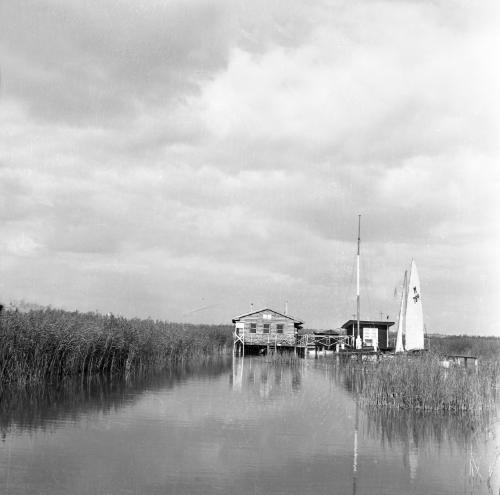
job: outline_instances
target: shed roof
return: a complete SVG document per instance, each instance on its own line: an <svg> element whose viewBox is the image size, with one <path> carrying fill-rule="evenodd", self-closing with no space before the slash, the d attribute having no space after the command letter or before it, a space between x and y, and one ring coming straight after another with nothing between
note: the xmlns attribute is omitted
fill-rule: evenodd
<svg viewBox="0 0 500 495"><path fill-rule="evenodd" d="M265 311L269 311L274 313L285 318L287 318L297 323L303 324L304 322L301 320L293 317L289 315L286 315L270 308L262 308L257 310L256 310L237 316L232 319L233 324L234 323L245 317L250 316L254 314L260 313Z"/></svg>
<svg viewBox="0 0 500 495"><path fill-rule="evenodd" d="M379 327L382 326L390 327L390 326L394 325L394 321L381 320L383 321L377 320L360 320L360 325L370 325ZM346 329L352 326L357 324L357 320L353 320L351 319L342 325L342 328Z"/></svg>
<svg viewBox="0 0 500 495"><path fill-rule="evenodd" d="M341 332L338 330L328 329L330 330L317 330L313 331L313 334L318 335L329 335L336 336L340 335Z"/></svg>

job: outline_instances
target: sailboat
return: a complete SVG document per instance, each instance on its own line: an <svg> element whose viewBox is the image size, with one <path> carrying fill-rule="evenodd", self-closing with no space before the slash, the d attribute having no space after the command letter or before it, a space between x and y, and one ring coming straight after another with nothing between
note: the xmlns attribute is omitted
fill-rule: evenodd
<svg viewBox="0 0 500 495"><path fill-rule="evenodd" d="M396 353L407 351L424 350L424 329L422 304L420 286L420 282L416 265L412 259L409 280L407 274L407 270L405 273L398 322L396 344ZM403 344L403 334L406 338Z"/></svg>

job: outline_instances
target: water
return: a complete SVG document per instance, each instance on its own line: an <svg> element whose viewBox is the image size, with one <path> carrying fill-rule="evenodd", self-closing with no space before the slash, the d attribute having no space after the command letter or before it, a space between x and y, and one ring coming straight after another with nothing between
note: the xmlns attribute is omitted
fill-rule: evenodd
<svg viewBox="0 0 500 495"><path fill-rule="evenodd" d="M56 389L40 389L32 395L8 394L0 400L0 493L7 495L22 494L263 494L477 494L500 493L500 461L494 462L498 451L499 423L492 419L487 424L469 421L463 418L371 410L359 404L341 367L331 366L331 359L308 359L295 366L273 365L258 357L222 361L193 368L177 368L159 377L128 382L95 381L91 383L72 382ZM490 468L493 472L489 488L487 482Z"/></svg>

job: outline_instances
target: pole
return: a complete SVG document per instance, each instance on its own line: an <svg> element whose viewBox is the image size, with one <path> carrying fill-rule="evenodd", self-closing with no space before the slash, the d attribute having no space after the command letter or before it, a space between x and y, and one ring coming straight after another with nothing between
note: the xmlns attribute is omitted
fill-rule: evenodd
<svg viewBox="0 0 500 495"><path fill-rule="evenodd" d="M353 495L356 495L357 491L358 464L358 439L359 417L359 396L358 385L356 382L355 387L356 406L355 413L354 440L353 465L353 492L352 490Z"/></svg>
<svg viewBox="0 0 500 495"><path fill-rule="evenodd" d="M357 253L357 316L357 320L356 343L356 348L358 347L358 343L360 336L360 229L361 215L358 215L358 230Z"/></svg>

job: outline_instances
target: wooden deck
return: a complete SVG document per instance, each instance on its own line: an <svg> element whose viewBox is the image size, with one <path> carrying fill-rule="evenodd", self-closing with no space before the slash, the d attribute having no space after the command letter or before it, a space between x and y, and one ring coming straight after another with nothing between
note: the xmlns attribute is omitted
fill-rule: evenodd
<svg viewBox="0 0 500 495"><path fill-rule="evenodd" d="M258 334L248 333L240 334L234 333L233 338L234 350L237 355L244 355L245 352L252 353L264 351L271 352L279 350L288 350L304 356L309 352L334 351L338 352L345 349L352 339L344 335L327 335L305 334L296 336L288 334Z"/></svg>
<svg viewBox="0 0 500 495"><path fill-rule="evenodd" d="M305 357L311 354L316 356L333 353L341 355L346 358L363 360L368 359L377 359L383 356L391 357L393 353L386 353L387 349L376 350L372 348L354 349L351 336L341 335L302 334L297 336L289 334L279 334L245 333L241 334L233 333L233 350L236 355L254 354L287 351ZM479 359L475 356L465 355L443 355L443 367L462 365L466 367L477 367Z"/></svg>

